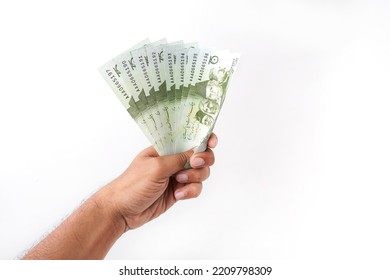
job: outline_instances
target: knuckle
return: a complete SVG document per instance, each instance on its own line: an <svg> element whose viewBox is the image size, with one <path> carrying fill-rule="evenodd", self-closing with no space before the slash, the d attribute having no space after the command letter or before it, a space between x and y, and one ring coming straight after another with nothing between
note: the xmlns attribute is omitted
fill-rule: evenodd
<svg viewBox="0 0 390 280"><path fill-rule="evenodd" d="M205 169L205 179L209 178L210 174L210 169L211 168L207 167Z"/></svg>
<svg viewBox="0 0 390 280"><path fill-rule="evenodd" d="M208 165L210 166L214 164L215 163L215 159L214 152L211 150L209 150L208 153L208 163L209 163Z"/></svg>
<svg viewBox="0 0 390 280"><path fill-rule="evenodd" d="M194 182L201 182L205 180L209 177L210 173L210 168L207 166L203 168L196 171L193 177L194 177Z"/></svg>
<svg viewBox="0 0 390 280"><path fill-rule="evenodd" d="M154 158L151 160L150 167L150 171L155 174L161 174L163 171L164 165L162 161L158 158Z"/></svg>
<svg viewBox="0 0 390 280"><path fill-rule="evenodd" d="M201 188L202 190L201 186L198 188L197 188L194 194L194 198L195 198L199 197L201 193Z"/></svg>
<svg viewBox="0 0 390 280"><path fill-rule="evenodd" d="M190 197L195 198L199 197L199 196L201 193L202 187L202 183L196 183L198 184L194 184L194 185L189 191L189 193Z"/></svg>
<svg viewBox="0 0 390 280"><path fill-rule="evenodd" d="M187 157L185 153L179 153L177 158L178 162L178 165L184 165L187 161Z"/></svg>

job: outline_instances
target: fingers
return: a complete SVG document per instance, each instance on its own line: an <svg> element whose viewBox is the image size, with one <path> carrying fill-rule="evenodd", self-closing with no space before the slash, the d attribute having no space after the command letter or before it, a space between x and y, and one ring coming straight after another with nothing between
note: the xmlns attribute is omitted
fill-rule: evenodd
<svg viewBox="0 0 390 280"><path fill-rule="evenodd" d="M159 155L155 148L153 146L149 146L149 147L145 149L140 153L143 155L149 157L158 157Z"/></svg>
<svg viewBox="0 0 390 280"><path fill-rule="evenodd" d="M214 164L215 160L214 154L212 150L211 149L216 147L218 142L217 136L213 133L212 133L208 141L208 149L204 152L199 153L192 156L190 160L190 164L192 168L201 168L205 166L210 166Z"/></svg>
<svg viewBox="0 0 390 280"><path fill-rule="evenodd" d="M202 183L198 183L191 183L177 189L176 189L174 193L176 201L177 200L183 200L188 199L195 198L199 196L202 190Z"/></svg>
<svg viewBox="0 0 390 280"><path fill-rule="evenodd" d="M201 182L207 179L210 175L210 170L209 166L198 169L194 169L184 170L176 174L175 178L177 182L182 183Z"/></svg>
<svg viewBox="0 0 390 280"><path fill-rule="evenodd" d="M209 166L198 169L185 170L176 174L175 178L177 182L181 183L179 187L175 189L174 195L176 200L183 200L188 199L195 198L199 196L202 190L202 182L208 178L210 174L210 170Z"/></svg>
<svg viewBox="0 0 390 280"><path fill-rule="evenodd" d="M211 166L214 164L215 160L214 154L212 150L208 148L205 152L203 152L196 154L191 157L190 162L191 167L197 169L197 168L201 168L205 166Z"/></svg>
<svg viewBox="0 0 390 280"><path fill-rule="evenodd" d="M215 160L214 153L210 148L216 147L217 143L217 137L213 133L208 142L209 148L204 152L192 155L190 159L190 162L192 169L183 170L176 174L175 177L180 186L174 190L174 195L176 200L183 200L188 199L195 198L199 196L201 192L203 187L202 182L207 179L210 175L210 166L214 164Z"/></svg>
<svg viewBox="0 0 390 280"><path fill-rule="evenodd" d="M216 136L213 132L209 138L208 143L208 147L211 148L215 148L217 146L218 140L217 136Z"/></svg>
<svg viewBox="0 0 390 280"><path fill-rule="evenodd" d="M164 177L168 177L183 169L186 163L190 158L193 154L193 150L190 150L185 152L176 154L157 157L155 159L156 167L155 165L156 170L158 170L159 175Z"/></svg>
<svg viewBox="0 0 390 280"><path fill-rule="evenodd" d="M153 166L149 167L154 170L158 177L164 178L169 177L183 169L188 160L190 160L190 164L192 168L197 169L213 165L215 160L213 151L209 148L215 148L218 141L216 135L212 133L208 141L208 149L204 152L193 155L193 150L191 150L181 153L170 155L163 156L159 156L155 149L152 147L145 149L142 153L143 156L149 157L153 158Z"/></svg>

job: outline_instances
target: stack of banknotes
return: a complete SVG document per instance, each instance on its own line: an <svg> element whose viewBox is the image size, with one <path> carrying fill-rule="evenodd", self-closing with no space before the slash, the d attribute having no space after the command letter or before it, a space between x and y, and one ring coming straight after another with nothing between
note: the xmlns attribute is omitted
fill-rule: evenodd
<svg viewBox="0 0 390 280"><path fill-rule="evenodd" d="M159 154L164 155L178 153L196 147L195 152L203 152L207 147L207 141L212 132L225 98L227 89L238 62L239 55L231 52L198 47L197 43L185 43L181 41L169 43L165 39L154 42L144 40L100 67L99 71L119 99Z"/></svg>

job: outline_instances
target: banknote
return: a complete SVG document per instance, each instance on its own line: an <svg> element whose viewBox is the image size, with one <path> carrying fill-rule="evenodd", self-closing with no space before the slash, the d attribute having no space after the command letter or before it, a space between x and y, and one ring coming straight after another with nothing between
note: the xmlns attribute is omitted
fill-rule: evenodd
<svg viewBox="0 0 390 280"><path fill-rule="evenodd" d="M166 44L166 40L162 38L162 40L146 45L138 49L130 51L133 60L134 68L133 74L134 74L139 82L143 92L145 95L146 104L144 111L147 116L152 116L156 126L155 128L164 149L168 148L169 138L169 134L167 134L168 130L165 119L164 114L161 113L162 109L158 101L157 93L154 89L154 84L153 84L150 64L151 60L147 53L147 48L161 45Z"/></svg>
<svg viewBox="0 0 390 280"><path fill-rule="evenodd" d="M129 70L132 66L131 60L125 60L132 50L137 49L150 42L146 39L121 54L114 59L110 60L99 68L99 72L128 112L138 125L151 144L153 145L159 154L163 152L163 147L161 141L159 144L159 139L152 133L153 129L153 125L150 120L150 118L146 118L136 102L139 99L140 89L132 74ZM131 81L135 81L129 83L128 79L124 80L126 75ZM120 58L124 60L119 61Z"/></svg>
<svg viewBox="0 0 390 280"><path fill-rule="evenodd" d="M182 152L195 147L197 152L204 151L207 147L207 141L213 130L226 96L227 90L237 66L239 55L225 50L221 51L208 48L198 47L197 43L186 43L179 41L169 43L164 39L154 42L144 40L109 61L99 68L100 73L159 154L164 155Z"/></svg>

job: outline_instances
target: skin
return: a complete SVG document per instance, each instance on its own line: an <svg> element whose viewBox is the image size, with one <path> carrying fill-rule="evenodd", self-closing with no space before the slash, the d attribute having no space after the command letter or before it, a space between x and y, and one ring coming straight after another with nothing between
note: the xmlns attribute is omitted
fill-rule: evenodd
<svg viewBox="0 0 390 280"><path fill-rule="evenodd" d="M85 202L57 228L27 253L22 259L100 259L104 258L114 243L126 232L136 228L159 216L166 211L178 201L194 198L200 195L202 188L202 182L210 176L210 167L214 162L214 155L211 149L217 146L217 138L213 133L208 142L208 148L205 152L194 155L192 150L179 154L164 156L159 156L152 146L140 152L127 169L120 176L98 191ZM189 158L192 169L182 170Z"/></svg>

